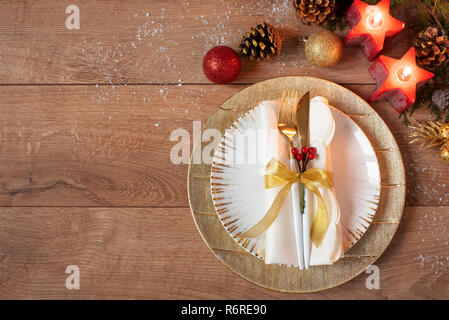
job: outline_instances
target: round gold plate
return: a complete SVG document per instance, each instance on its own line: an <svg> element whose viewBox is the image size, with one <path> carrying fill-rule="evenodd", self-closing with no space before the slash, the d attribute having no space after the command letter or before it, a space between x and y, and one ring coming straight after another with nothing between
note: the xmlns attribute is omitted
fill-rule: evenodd
<svg viewBox="0 0 449 320"><path fill-rule="evenodd" d="M188 192L190 205L193 217L199 231L211 251L232 271L251 282L266 288L286 292L313 292L335 287L350 280L360 274L382 254L394 236L401 218L405 201L405 173L402 158L396 141L385 123L367 102L346 88L326 80L310 77L291 77L270 79L250 86L235 94L221 105L218 110L208 121L203 129L216 128L222 133L239 117L250 109L258 105L261 101L278 99L286 89L298 89L302 92L311 91L311 96L320 95L326 97L331 105L342 111L361 127L371 142L378 158L381 176L381 192L379 205L372 224L358 242L345 253L345 257L332 265L324 266L314 266L305 272L297 268L278 265L268 265L237 245L220 222L211 198L210 178L211 164L196 164L190 161L188 176ZM207 141L196 145L193 154L204 147L211 142Z"/></svg>

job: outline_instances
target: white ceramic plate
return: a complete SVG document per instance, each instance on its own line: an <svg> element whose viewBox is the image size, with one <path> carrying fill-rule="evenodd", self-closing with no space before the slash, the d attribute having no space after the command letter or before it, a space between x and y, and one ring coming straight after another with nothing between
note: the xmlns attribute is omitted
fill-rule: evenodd
<svg viewBox="0 0 449 320"><path fill-rule="evenodd" d="M223 154L232 155L234 159L249 159L249 154L254 150L246 143L238 143L238 136L248 129L256 130L263 128L261 122L261 107L257 106L240 117L225 133L216 151L211 169L211 187L213 203L223 225L227 231L239 245L252 254L264 260L264 233L256 238L237 238L237 234L253 226L264 216L266 209L264 198L264 192L263 175L265 164L239 164L223 160ZM378 205L380 194L380 172L378 162L373 147L364 133L354 121L336 108L330 107L335 121L335 134L330 146L335 190L341 210L341 218L345 251L354 245L366 231L374 217Z"/></svg>

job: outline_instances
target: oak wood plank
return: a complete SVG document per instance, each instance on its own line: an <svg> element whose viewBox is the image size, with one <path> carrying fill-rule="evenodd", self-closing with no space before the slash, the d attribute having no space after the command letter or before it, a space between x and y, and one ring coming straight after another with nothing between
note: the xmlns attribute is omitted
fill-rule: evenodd
<svg viewBox="0 0 449 320"><path fill-rule="evenodd" d="M127 299L136 298L169 299L337 299L363 298L368 299L449 299L448 247L449 243L449 207L407 207L397 233L391 245L376 263L380 270L380 290L368 290L365 285L368 275L364 273L347 283L335 288L312 294L285 294L261 288L237 276L223 265L204 244L194 225L189 209L185 208L0 208L0 298L110 298ZM65 286L65 268L73 263L80 268L80 290L67 290ZM355 261L365 257L352 256ZM228 255L236 254L229 250Z"/></svg>
<svg viewBox="0 0 449 320"><path fill-rule="evenodd" d="M6 0L0 7L0 131L0 279L0 298L151 298L155 299L248 298L320 299L329 298L449 298L448 248L449 204L447 165L439 160L435 149L423 151L408 144L407 131L400 123L395 112L384 102L373 104L397 139L405 163L407 178L407 207L395 239L378 262L381 272L381 290L366 290L364 274L344 285L321 293L304 295L282 294L258 287L238 277L223 266L204 245L191 219L186 192L187 165L175 165L170 162L170 131L182 127L191 133L194 120L206 121L224 100L247 84L282 75L311 75L347 84L356 83L373 84L366 69L372 64L363 57L359 48L345 48L343 61L332 69L315 68L308 63L297 37L311 34L314 29L302 25L295 20L291 1L150 1L77 1L81 11L81 29L68 31L65 26L67 3L48 0L36 2ZM204 53L213 46L223 44L236 48L243 32L263 20L278 26L285 41L281 59L262 63L244 62L241 76L231 86L212 86L203 75L201 66ZM387 42L384 54L398 58L409 48L410 31L403 31L394 42ZM64 267L75 263L81 267L81 291L66 290ZM347 85L365 99L373 89L373 85ZM383 194L380 205L394 203L395 195L393 190ZM351 260L361 261L370 253L353 250ZM369 116L351 115L355 122L370 124ZM6 84L57 84L53 85L10 86ZM51 206L82 206L99 208L64 208ZM151 85L117 85L128 83L155 84ZM235 259L230 250L221 253ZM384 222L377 217L373 227ZM27 206L48 206L44 208L27 208ZM425 113L419 112L416 117L425 117ZM123 208L144 206L148 208Z"/></svg>
<svg viewBox="0 0 449 320"><path fill-rule="evenodd" d="M170 151L177 141L170 141L171 131L182 128L188 131L191 137L190 148L193 143L193 121L201 121L203 126L221 103L244 86L175 85L125 86L86 86L82 85L56 86L0 86L1 111L0 124L0 206L188 206L186 191L187 164L174 165L170 159ZM420 152L416 147L408 145L408 130L400 124L396 114L387 102L373 103L373 108L382 116L398 141L406 167L408 192L407 204L411 206L434 205L449 205L449 195L446 191L449 172L446 164L438 159L436 148ZM353 85L347 87L366 98L373 89L373 85ZM369 122L371 118L358 115L350 115L357 123ZM378 150L378 158L384 163L384 151Z"/></svg>
<svg viewBox="0 0 449 320"><path fill-rule="evenodd" d="M297 22L292 2L287 0L275 1L225 1L221 0L205 1L200 0L176 1L140 0L131 2L114 0L102 1L80 0L76 2L80 10L80 30L67 30L65 22L68 15L65 11L69 4L63 1L42 0L37 2L8 0L3 2L0 8L0 83L4 84L125 83L209 83L202 72L202 59L207 50L217 45L227 45L237 49L243 33L259 23L266 21L278 27L284 40L282 54L278 60L261 63L244 61L241 74L235 83L251 83L272 77L290 75L311 75L345 83L374 83L367 70L371 63L365 59L359 47L345 47L342 61L335 67L328 69L314 67L306 60L303 46L297 38L311 35L316 29ZM404 31L393 41L387 41L383 54L394 57L401 57L410 46L410 31ZM399 14L398 18L406 19L405 14ZM347 30L341 34L346 36Z"/></svg>

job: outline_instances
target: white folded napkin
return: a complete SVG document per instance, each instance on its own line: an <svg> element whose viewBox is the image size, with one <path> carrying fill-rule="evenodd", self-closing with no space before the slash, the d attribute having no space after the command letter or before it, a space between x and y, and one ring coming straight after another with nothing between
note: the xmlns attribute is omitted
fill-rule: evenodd
<svg viewBox="0 0 449 320"><path fill-rule="evenodd" d="M297 261L291 202L291 195L288 195L283 205L276 220L265 233L265 264L279 264L298 265ZM310 136L311 146L316 147L318 157L314 160L309 162L308 168L322 168L331 171L331 165L329 147L326 147L332 138L335 127L331 113L327 105L327 100L322 97L311 98L310 123ZM319 189L328 209L329 223L328 230L321 244L318 248L312 243L310 265L316 265L332 264L344 255L340 222L340 211L333 189ZM264 101L260 105L265 129L260 151L265 164L273 157L277 159L288 166L290 150L288 140L277 129L278 104L274 101ZM265 199L266 211L270 207L280 187L265 190ZM312 219L316 209L317 201L312 193L307 199ZM309 223L312 227L313 220Z"/></svg>

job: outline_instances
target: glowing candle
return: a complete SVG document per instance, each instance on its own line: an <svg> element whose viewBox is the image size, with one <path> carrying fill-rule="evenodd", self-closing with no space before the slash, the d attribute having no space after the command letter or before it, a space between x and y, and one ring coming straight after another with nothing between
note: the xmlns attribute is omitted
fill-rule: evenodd
<svg viewBox="0 0 449 320"><path fill-rule="evenodd" d="M383 17L382 12L381 14L378 10L374 10L378 12L371 13L373 14L368 15L367 20L367 24L369 28L374 29L378 29L382 28L384 20ZM376 8L378 7L373 6Z"/></svg>
<svg viewBox="0 0 449 320"><path fill-rule="evenodd" d="M415 50L413 46L402 58L398 60L381 55L369 69L370 74L376 81L377 87L369 97L369 101L376 101L382 99L387 99L396 111L400 113L404 111L408 107L415 102L416 87L434 76L432 73L420 68L416 65L415 54Z"/></svg>
<svg viewBox="0 0 449 320"><path fill-rule="evenodd" d="M413 77L413 71L411 67L410 66L406 66L398 69L398 70L396 73L398 80L405 83L410 81Z"/></svg>
<svg viewBox="0 0 449 320"><path fill-rule="evenodd" d="M369 5L359 0L355 0L351 7L349 9L346 14L346 18L351 29L344 41L344 45L360 45L364 54L368 60L373 60L382 49L386 38L392 38L404 28L404 23L392 17L389 13L390 0L382 0L376 5Z"/></svg>

